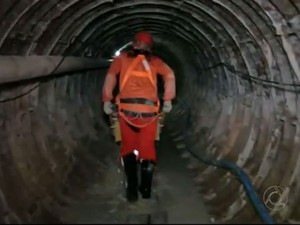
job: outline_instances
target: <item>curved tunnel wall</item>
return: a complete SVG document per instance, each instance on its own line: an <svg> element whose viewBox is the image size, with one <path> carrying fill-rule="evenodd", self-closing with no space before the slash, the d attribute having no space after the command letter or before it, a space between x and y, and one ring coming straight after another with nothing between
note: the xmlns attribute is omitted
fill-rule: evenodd
<svg viewBox="0 0 300 225"><path fill-rule="evenodd" d="M299 197L299 135L297 83L300 75L299 64L299 2L295 0L265 0L223 1L219 0L177 1L95 1L87 0L41 1L14 0L1 3L0 54L5 55L74 55L79 56L100 57L108 58L118 49L129 41L136 30L145 28L151 31L162 45L161 51L171 49L181 63L175 68L179 90L174 110L169 118L180 118L181 123L167 123L171 133L185 128L183 105L192 109L191 114L192 121L188 143L197 154L208 154L234 161L248 173L260 195L270 186L279 185L289 192L289 203L284 209L272 213L281 221L299 221L299 211L297 204ZM100 163L103 167L116 157L108 152L117 153L117 148L113 143L108 146L103 146L103 136L109 136L109 129L100 116L102 112L99 106L100 92L105 70L49 78L1 88L1 100L21 94L38 85L33 91L15 100L1 103L1 175L0 180L1 218L7 222L15 220L29 221L40 215L50 217L49 213L60 206L63 193L74 188L65 184L70 178L74 184L80 184L84 173L90 174ZM191 168L215 219L225 222L232 221L257 221L256 217L249 204L241 187L230 174L199 163L191 158ZM172 63L172 56L168 54L163 55Z"/></svg>

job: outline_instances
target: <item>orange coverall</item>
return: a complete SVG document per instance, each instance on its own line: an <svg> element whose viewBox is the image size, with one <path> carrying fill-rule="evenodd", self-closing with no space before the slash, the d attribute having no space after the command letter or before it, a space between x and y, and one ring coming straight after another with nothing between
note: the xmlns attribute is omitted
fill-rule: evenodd
<svg viewBox="0 0 300 225"><path fill-rule="evenodd" d="M148 69L151 79L141 76L128 76L129 67L134 63L135 58L131 57L128 57L126 52L123 52L113 60L106 76L103 88L102 99L104 102L113 100L113 91L117 82L117 75L120 74L120 83L119 87L122 86L119 91L117 98L121 99L136 98L142 98L150 100L154 102L158 102L157 79L157 74L161 75L164 81L164 92L163 101L169 101L176 97L175 96L176 91L175 84L175 77L172 69L158 57L152 55L151 60L147 60ZM122 157L136 150L139 152L139 159L150 160L156 161L155 141L157 126L157 116L144 118L134 118L131 116L125 116L119 116L121 135L121 155ZM130 110L137 112L148 112L147 107L136 104L130 104ZM145 66L140 61L135 68L135 71L145 71ZM133 119L135 124L129 124ZM122 83L124 80L126 74L126 82ZM146 126L140 127L141 126L147 122Z"/></svg>

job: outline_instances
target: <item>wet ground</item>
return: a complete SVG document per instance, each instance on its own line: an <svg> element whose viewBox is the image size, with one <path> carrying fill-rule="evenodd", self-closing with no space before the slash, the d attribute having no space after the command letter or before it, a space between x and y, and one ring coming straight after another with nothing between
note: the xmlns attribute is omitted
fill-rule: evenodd
<svg viewBox="0 0 300 225"><path fill-rule="evenodd" d="M118 165L112 165L106 179L106 185L103 187L103 179L89 188L78 200L70 205L66 210L63 216L64 223L81 224L118 224L122 223L133 224L153 224L157 223L170 224L204 224L211 223L210 219L197 188L194 184L190 171L186 167L186 161L180 157L180 153L172 144L166 136L162 135L157 151L158 159L158 166L155 174L153 196L152 200L140 200L134 204L128 204L124 197L124 189L122 183L120 182L123 178L123 174L118 169Z"/></svg>

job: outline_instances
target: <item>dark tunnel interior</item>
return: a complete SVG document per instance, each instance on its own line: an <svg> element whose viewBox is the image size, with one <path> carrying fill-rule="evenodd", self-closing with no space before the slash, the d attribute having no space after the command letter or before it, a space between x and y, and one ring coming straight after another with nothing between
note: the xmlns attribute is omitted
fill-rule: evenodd
<svg viewBox="0 0 300 225"><path fill-rule="evenodd" d="M0 223L8 224L39 223L80 223L80 218L92 223L113 223L115 215L122 217L126 210L120 206L120 175L118 157L119 146L114 140L108 118L102 111L101 90L110 60L118 50L130 42L137 31L146 30L152 33L156 41L153 52L167 62L175 71L177 91L172 110L166 117L160 140L157 144L161 162L158 167L158 191L161 196L162 205L169 213L169 223L181 221L188 223L195 217L197 223L261 223L261 219L251 203L241 182L230 171L202 161L204 157L227 161L241 168L248 176L258 196L264 203L270 215L279 223L297 224L300 220L300 211L297 204L300 199L299 107L300 51L300 1L295 0L105 0L2 0L0 4L0 216ZM264 199L272 187L277 192L274 201ZM114 212L107 213L108 203L117 205ZM181 196L171 197L179 191ZM185 194L192 190L195 194Z"/></svg>

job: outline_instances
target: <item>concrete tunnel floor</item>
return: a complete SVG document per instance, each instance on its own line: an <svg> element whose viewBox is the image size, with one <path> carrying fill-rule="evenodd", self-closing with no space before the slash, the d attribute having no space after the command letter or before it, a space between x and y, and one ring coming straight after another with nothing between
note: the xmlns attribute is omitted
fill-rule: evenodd
<svg viewBox="0 0 300 225"><path fill-rule="evenodd" d="M211 223L209 215L197 188L193 181L192 175L187 166L187 161L182 159L180 150L177 150L172 141L166 132L162 132L161 139L157 144L157 152L158 162L153 184L154 187L152 200L144 200L140 198L138 202L133 204L127 203L124 196L124 189L121 182L124 177L119 173L117 163L107 170L105 175L111 178L104 182L100 178L93 184L74 202L67 207L61 215L62 223L75 224L102 224L106 223L111 224L131 223L128 216L132 215L138 220L134 222L143 224L150 223L147 219L147 214L160 213L162 211L163 215L157 214L158 222L173 224L207 224Z"/></svg>

